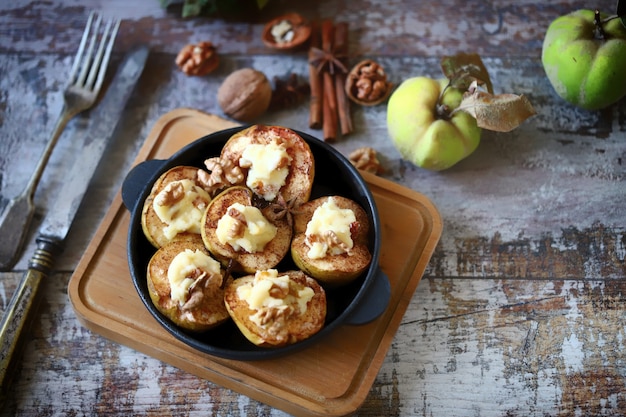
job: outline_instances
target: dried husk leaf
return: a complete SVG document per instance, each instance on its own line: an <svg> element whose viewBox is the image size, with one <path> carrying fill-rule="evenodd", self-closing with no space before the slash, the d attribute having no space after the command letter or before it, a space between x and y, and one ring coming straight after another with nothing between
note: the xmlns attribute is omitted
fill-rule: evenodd
<svg viewBox="0 0 626 417"><path fill-rule="evenodd" d="M440 65L444 74L450 81L452 86L463 91L467 90L473 82L485 87L489 93L493 94L493 87L487 70L479 55L474 53L460 53L452 56L444 56L441 61Z"/></svg>
<svg viewBox="0 0 626 417"><path fill-rule="evenodd" d="M465 95L460 105L456 110L465 111L475 118L479 127L489 130L501 132L508 132L514 129L530 117L537 113L525 95L505 94L495 95L479 90L473 85Z"/></svg>

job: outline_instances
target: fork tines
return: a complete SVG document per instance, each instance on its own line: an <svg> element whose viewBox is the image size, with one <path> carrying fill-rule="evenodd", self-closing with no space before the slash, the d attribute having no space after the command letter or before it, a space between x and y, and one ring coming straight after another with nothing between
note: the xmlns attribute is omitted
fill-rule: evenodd
<svg viewBox="0 0 626 417"><path fill-rule="evenodd" d="M103 82L107 66L119 27L120 21L116 19L109 19L103 25L103 20L101 16L95 12L91 12L88 19L70 74L69 83L97 91L99 90Z"/></svg>

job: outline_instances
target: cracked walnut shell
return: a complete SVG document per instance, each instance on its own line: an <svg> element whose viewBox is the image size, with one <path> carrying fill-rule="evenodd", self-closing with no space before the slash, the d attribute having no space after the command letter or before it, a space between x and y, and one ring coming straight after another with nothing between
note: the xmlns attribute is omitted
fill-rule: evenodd
<svg viewBox="0 0 626 417"><path fill-rule="evenodd" d="M200 76L206 75L215 70L220 62L215 47L211 42L205 41L197 44L188 44L178 54L175 61L177 66L187 75Z"/></svg>
<svg viewBox="0 0 626 417"><path fill-rule="evenodd" d="M376 62L372 60L366 60L355 65L346 78L345 87L346 93L351 100L358 104L369 106L377 105L383 102L390 96L393 86L394 85L387 80L387 76L383 68Z"/></svg>

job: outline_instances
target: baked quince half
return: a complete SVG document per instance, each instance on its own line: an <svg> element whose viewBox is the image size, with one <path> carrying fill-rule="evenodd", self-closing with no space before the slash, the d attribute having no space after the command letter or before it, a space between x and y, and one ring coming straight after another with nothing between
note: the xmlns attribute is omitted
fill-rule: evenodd
<svg viewBox="0 0 626 417"><path fill-rule="evenodd" d="M259 208L253 204L255 194L245 186L234 186L225 190L212 199L203 217L201 224L201 234L204 244L214 257L235 272L250 273L275 267L285 256L289 251L292 234L292 228L289 216L276 216L273 211Z"/></svg>
<svg viewBox="0 0 626 417"><path fill-rule="evenodd" d="M367 214L361 206L353 200L340 196L325 196L310 201L302 205L293 213L294 235L291 245L291 255L296 265L307 274L330 286L337 286L346 284L358 277L369 265L371 261L371 254L368 248L368 234L370 226Z"/></svg>
<svg viewBox="0 0 626 417"><path fill-rule="evenodd" d="M141 219L143 232L150 243L157 248L165 245L177 239L191 235L200 235L200 221L211 200L210 196L202 186L198 179L198 168L189 166L176 166L163 173L154 184L149 195L144 202Z"/></svg>
<svg viewBox="0 0 626 417"><path fill-rule="evenodd" d="M313 184L315 169L314 157L310 147L304 139L294 131L288 128L277 126L254 125L235 134L227 141L222 150L221 159L231 161L242 169L245 177L245 185L249 188L258 196L267 201L275 201L279 195L286 202L296 206L309 200Z"/></svg>
<svg viewBox="0 0 626 417"><path fill-rule="evenodd" d="M175 324L185 329L196 332L206 331L228 320L229 316L224 304L224 275L219 262L212 258L206 249L200 237L196 235L176 240L159 248L152 257L147 267L147 285L149 294L155 307Z"/></svg>
<svg viewBox="0 0 626 417"><path fill-rule="evenodd" d="M327 308L326 294L323 288L312 278L300 271L279 272L275 269L261 271L234 280L226 287L224 299L226 307L231 317L245 337L255 345L263 347L280 347L304 340L315 334L324 326Z"/></svg>

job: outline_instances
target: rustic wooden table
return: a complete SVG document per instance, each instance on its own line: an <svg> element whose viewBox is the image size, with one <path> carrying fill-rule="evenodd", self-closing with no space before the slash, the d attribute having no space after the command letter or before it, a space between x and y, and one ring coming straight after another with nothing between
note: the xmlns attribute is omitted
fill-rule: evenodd
<svg viewBox="0 0 626 417"><path fill-rule="evenodd" d="M572 10L591 6L613 12L615 1L500 1L468 2L457 0L388 2L346 1L275 2L265 12L265 19L293 9L312 19L331 18L349 23L349 53L351 64L363 58L377 58L395 83L416 75L440 76L439 57L458 52L477 52L483 57L497 91L527 94L538 113L511 134L486 132L477 151L452 169L434 174L402 161L386 134L386 106L353 107L354 134L334 144L344 154L366 144L381 153L387 171L385 177L426 195L439 208L443 221L443 235L412 300L370 392L356 416L454 415L458 416L549 415L624 415L626 408L626 101L599 112L581 111L557 98L541 69L540 55L543 36L550 20ZM135 44L144 43L152 47L146 70L131 98L103 164L98 169L54 271L45 284L45 298L2 415L211 415L282 416L283 412L188 373L89 331L78 322L67 295L67 283L116 193L137 152L157 119L172 109L188 107L223 116L215 97L221 81L235 69L248 66L262 70L270 78L294 73L307 77L306 52L282 53L267 49L261 41L262 21L252 24L212 18L181 19L179 13L163 10L157 0L127 1L19 0L0 4L0 191L4 201L23 189L60 112L65 78L90 9L124 19L114 53L116 61ZM37 212L24 254L12 271L0 273L0 309L4 311L33 251L36 231L90 122L87 116L71 121L55 150L35 199ZM184 44L207 40L217 45L222 61L218 70L208 77L189 77L178 71L173 58ZM285 125L320 136L320 131L308 129L308 103L263 115L257 122Z"/></svg>

